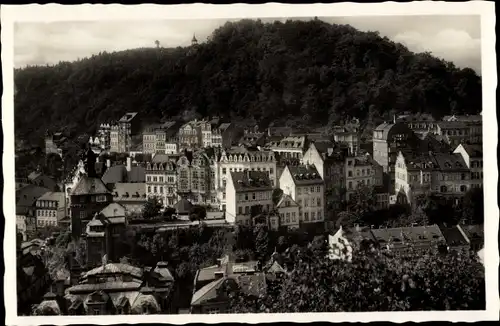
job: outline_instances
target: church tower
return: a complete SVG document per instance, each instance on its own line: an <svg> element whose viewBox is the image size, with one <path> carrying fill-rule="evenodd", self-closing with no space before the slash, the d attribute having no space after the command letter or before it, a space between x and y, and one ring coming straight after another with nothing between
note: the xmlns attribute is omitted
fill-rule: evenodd
<svg viewBox="0 0 500 326"><path fill-rule="evenodd" d="M193 34L193 37L191 42L192 46L197 46L198 44L198 42L196 38L195 34Z"/></svg>

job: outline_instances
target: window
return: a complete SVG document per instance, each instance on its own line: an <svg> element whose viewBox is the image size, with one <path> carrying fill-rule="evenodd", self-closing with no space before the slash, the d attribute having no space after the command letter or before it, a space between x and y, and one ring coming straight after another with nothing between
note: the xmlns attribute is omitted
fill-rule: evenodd
<svg viewBox="0 0 500 326"><path fill-rule="evenodd" d="M245 201L248 201L248 195L249 194L245 193L244 198Z"/></svg>
<svg viewBox="0 0 500 326"><path fill-rule="evenodd" d="M308 212L304 212L304 219L305 221L309 221L309 213Z"/></svg>
<svg viewBox="0 0 500 326"><path fill-rule="evenodd" d="M255 200L256 198L256 193L252 193L252 199Z"/></svg>
<svg viewBox="0 0 500 326"><path fill-rule="evenodd" d="M321 187L319 186L316 187L316 192L319 192L317 193L321 192Z"/></svg>
<svg viewBox="0 0 500 326"><path fill-rule="evenodd" d="M348 177L352 177L353 175L353 174L351 170L349 170L348 173Z"/></svg>
<svg viewBox="0 0 500 326"><path fill-rule="evenodd" d="M301 189L302 190L299 186L297 189L297 195L301 195L301 191L302 193Z"/></svg>
<svg viewBox="0 0 500 326"><path fill-rule="evenodd" d="M240 205L238 208L238 214L242 214L243 213L243 209Z"/></svg>
<svg viewBox="0 0 500 326"><path fill-rule="evenodd" d="M311 219L313 222L316 218L316 215L315 217L316 213L315 212L311 212Z"/></svg>
<svg viewBox="0 0 500 326"><path fill-rule="evenodd" d="M291 214L292 216L292 222L296 222L296 212L292 212Z"/></svg>
<svg viewBox="0 0 500 326"><path fill-rule="evenodd" d="M156 193L157 193L157 188L155 185L153 188L153 192Z"/></svg>
<svg viewBox="0 0 500 326"><path fill-rule="evenodd" d="M273 168L270 168L269 173L272 174L273 174L274 170L273 172Z"/></svg>
<svg viewBox="0 0 500 326"><path fill-rule="evenodd" d="M317 198L317 206L321 206L321 198Z"/></svg>
<svg viewBox="0 0 500 326"><path fill-rule="evenodd" d="M148 193L151 193L151 186L148 186Z"/></svg>
<svg viewBox="0 0 500 326"><path fill-rule="evenodd" d="M249 211L249 206L245 206L245 214L249 214L250 210Z"/></svg>
<svg viewBox="0 0 500 326"><path fill-rule="evenodd" d="M352 183L350 180L348 183L348 189L353 189L352 184Z"/></svg>
<svg viewBox="0 0 500 326"><path fill-rule="evenodd" d="M227 171L227 169L226 168L222 168L222 174L224 174L225 175Z"/></svg>
<svg viewBox="0 0 500 326"><path fill-rule="evenodd" d="M163 187L160 186L159 189L159 191L162 195L163 193Z"/></svg>
<svg viewBox="0 0 500 326"><path fill-rule="evenodd" d="M151 182L151 176L147 176L147 182Z"/></svg>
<svg viewBox="0 0 500 326"><path fill-rule="evenodd" d="M80 219L84 219L88 216L87 215L85 211L81 211L79 215L80 215Z"/></svg>
<svg viewBox="0 0 500 326"><path fill-rule="evenodd" d="M310 187L310 192L313 193L314 193L314 187Z"/></svg>
<svg viewBox="0 0 500 326"><path fill-rule="evenodd" d="M304 199L304 206L307 207L309 206L309 199Z"/></svg>
<svg viewBox="0 0 500 326"><path fill-rule="evenodd" d="M286 223L290 223L290 214L288 211L286 214Z"/></svg>

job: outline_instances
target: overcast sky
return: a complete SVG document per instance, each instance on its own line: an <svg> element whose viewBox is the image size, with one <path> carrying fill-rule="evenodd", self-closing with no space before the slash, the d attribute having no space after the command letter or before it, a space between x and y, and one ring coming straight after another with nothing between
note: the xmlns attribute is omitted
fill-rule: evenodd
<svg viewBox="0 0 500 326"><path fill-rule="evenodd" d="M104 51L110 52L140 47L152 47L157 39L163 47L185 46L189 44L194 33L200 42L205 40L216 28L224 24L227 20L176 20L137 22L68 22L46 23L19 23L15 24L14 45L15 67L22 67L26 65L39 65L52 64L61 61L71 61ZM453 62L460 67L470 67L481 73L480 16L431 16L407 16L341 17L319 18L330 23L348 24L363 31L379 31L381 35L406 45L410 50L418 52L429 51L437 56Z"/></svg>

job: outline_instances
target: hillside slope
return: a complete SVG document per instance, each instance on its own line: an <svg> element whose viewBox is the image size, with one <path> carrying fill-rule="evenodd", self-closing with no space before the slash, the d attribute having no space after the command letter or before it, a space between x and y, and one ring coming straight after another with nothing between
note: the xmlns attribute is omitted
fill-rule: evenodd
<svg viewBox="0 0 500 326"><path fill-rule="evenodd" d="M374 32L365 33L344 25L331 25L318 20L265 24L259 21L244 20L237 23L228 23L214 32L209 41L194 48L158 49L138 49L115 53L104 53L75 62L43 67L32 67L16 70L15 124L17 137L33 143L41 139L46 129L66 128L73 133L92 131L102 122L118 118L127 111L142 111L151 119L166 117L219 114L225 116L253 117L264 124L273 121L292 121L314 125L333 123L347 116L356 116L373 124L384 119L392 119L393 113L402 111L429 112L439 117L451 113L476 113L481 111L481 80L472 69L457 69L450 63L433 57L428 53L414 54L405 47L380 36Z"/></svg>

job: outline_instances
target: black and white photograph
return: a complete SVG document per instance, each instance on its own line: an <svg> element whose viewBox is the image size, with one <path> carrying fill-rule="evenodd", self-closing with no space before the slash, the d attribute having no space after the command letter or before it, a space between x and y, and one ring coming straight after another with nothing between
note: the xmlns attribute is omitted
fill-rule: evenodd
<svg viewBox="0 0 500 326"><path fill-rule="evenodd" d="M316 314L331 313L321 320L334 320L339 312L354 320L394 320L395 312L422 312L399 320L493 320L498 317L498 248L496 79L494 4L485 2L447 3L422 2L403 4L258 5L110 6L60 5L2 6L3 134L4 211L6 226L4 245L5 283L17 284L5 290L6 308L13 324L71 324L77 315L95 323L162 321L161 314L186 321L284 321L316 321Z"/></svg>

